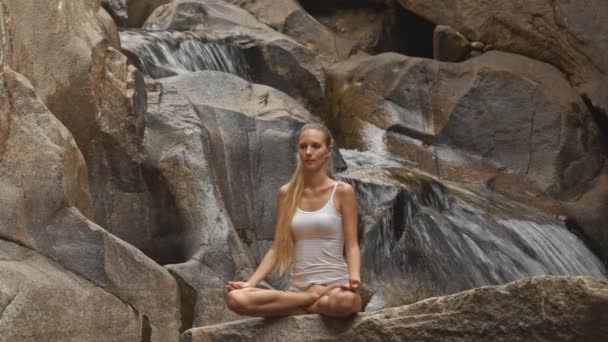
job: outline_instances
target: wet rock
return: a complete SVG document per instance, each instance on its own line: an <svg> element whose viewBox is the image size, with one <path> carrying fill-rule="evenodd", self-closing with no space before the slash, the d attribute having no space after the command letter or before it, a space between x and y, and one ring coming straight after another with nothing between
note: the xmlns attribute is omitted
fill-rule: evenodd
<svg viewBox="0 0 608 342"><path fill-rule="evenodd" d="M131 306L113 295L68 271L62 266L40 254L11 242L0 240L0 319L0 335L3 342L31 342L38 341L61 342L66 341L133 342L140 341L142 318Z"/></svg>
<svg viewBox="0 0 608 342"><path fill-rule="evenodd" d="M240 45L247 55L247 59L253 72L252 79L257 83L262 83L281 90L299 101L311 110L317 110L320 104L324 82L324 74L314 52L303 45L263 24L244 10L224 1L177 0L169 4L159 7L148 19L144 25L144 29L155 30L167 30L192 31L202 36L208 41L227 41Z"/></svg>
<svg viewBox="0 0 608 342"><path fill-rule="evenodd" d="M36 95L31 84L20 75L7 68L0 79L0 97L9 103L7 110L11 122L0 165L0 182L7 191L0 202L0 237L26 246L54 259L69 270L76 273L96 285L105 289L133 307L150 320L152 341L164 341L177 338L179 329L179 295L176 282L169 273L138 250L107 232L87 219L82 213L91 213L91 204L84 161L71 135L48 110Z"/></svg>
<svg viewBox="0 0 608 342"><path fill-rule="evenodd" d="M159 6L172 1L173 0L101 0L102 5L112 17L118 26L135 27L140 27L151 13Z"/></svg>
<svg viewBox="0 0 608 342"><path fill-rule="evenodd" d="M357 57L334 66L328 75L328 100L333 114L327 118L346 147L364 147L372 150L385 148L381 130L389 130L437 146L450 146L482 159L496 167L506 168L531 184L559 199L573 198L586 190L589 182L597 176L603 162L598 128L580 97L556 69L546 64L520 56L498 52L489 52L479 57L458 64L411 58L394 54L384 54L373 57Z"/></svg>
<svg viewBox="0 0 608 342"><path fill-rule="evenodd" d="M198 324L209 324L231 317L217 295L223 293L226 280L245 277L253 269L254 257L266 252L273 233L277 189L288 180L295 164L295 132L304 122L315 120L303 107L283 93L269 87L251 83L230 74L211 71L204 71L161 80L157 85L158 92L150 92L149 107L146 119L146 148L153 164L167 181L183 223L180 239L187 263L167 266L177 276L198 292L194 321Z"/></svg>
<svg viewBox="0 0 608 342"><path fill-rule="evenodd" d="M263 341L271 339L295 341L321 340L326 341L345 341L395 340L428 341L446 340L455 341L503 341L524 340L547 341L600 341L608 332L608 327L604 324L608 317L608 283L584 277L539 277L514 282L504 286L480 288L445 297L430 298L412 305L393 308L373 313L358 314L354 319L330 319L315 315L296 316L275 320L252 319L212 326L192 329L182 335L181 342L218 341L230 340L237 341Z"/></svg>
<svg viewBox="0 0 608 342"><path fill-rule="evenodd" d="M343 154L350 165L348 170L340 174L340 178L352 184L357 194L360 239L364 282L376 291L376 303L380 300L388 307L409 304L428 297L448 294L488 285L498 285L533 276L544 275L585 275L604 280L607 272L601 261L561 222L535 208L491 193L458 187L449 182L436 180L389 159L353 151L348 151ZM365 159L369 165L354 165Z"/></svg>
<svg viewBox="0 0 608 342"><path fill-rule="evenodd" d="M467 39L458 32L447 26L439 25L435 27L433 42L434 46L433 53L434 54L433 58L440 61L447 62L459 62L465 59L466 56L469 51L469 43Z"/></svg>
<svg viewBox="0 0 608 342"><path fill-rule="evenodd" d="M608 20L608 3L600 0L583 3L567 1L553 1L543 0L494 3L477 0L428 1L424 0L399 0L400 4L409 10L434 22L450 26L462 33L470 39L492 44L499 50L524 55L553 65L565 73L569 81L577 90L579 94L587 96L595 107L602 111L604 116L608 113L608 89L605 85L608 81L608 42L605 38L608 34L608 26L603 24Z"/></svg>

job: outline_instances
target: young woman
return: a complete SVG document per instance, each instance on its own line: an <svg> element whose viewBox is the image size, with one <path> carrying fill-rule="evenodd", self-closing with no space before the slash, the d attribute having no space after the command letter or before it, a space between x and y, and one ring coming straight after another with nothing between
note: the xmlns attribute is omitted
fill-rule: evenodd
<svg viewBox="0 0 608 342"><path fill-rule="evenodd" d="M300 162L289 183L281 187L278 194L277 223L273 243L255 272L246 282L232 281L227 283L226 303L231 310L242 315L265 317L276 317L305 312L322 314L335 317L346 317L361 310L361 298L358 292L361 285L360 270L360 254L357 236L357 217L355 193L351 185L331 179L327 173L327 163L331 162L332 138L328 129L323 124L306 124L298 134ZM275 269L280 272L291 271L291 282L288 291L261 289L254 287Z"/></svg>

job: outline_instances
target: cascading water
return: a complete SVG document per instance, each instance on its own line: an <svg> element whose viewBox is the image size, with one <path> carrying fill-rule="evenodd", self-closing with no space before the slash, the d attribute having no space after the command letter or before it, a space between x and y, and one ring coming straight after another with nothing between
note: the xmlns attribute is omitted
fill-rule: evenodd
<svg viewBox="0 0 608 342"><path fill-rule="evenodd" d="M123 49L137 56L141 64L141 71L153 78L162 78L184 73L205 70L212 70L230 73L250 81L250 74L248 64L241 50L236 44L222 41L208 41L203 37L191 32L167 31L121 31L120 35L121 43Z"/></svg>
<svg viewBox="0 0 608 342"><path fill-rule="evenodd" d="M495 196L475 194L464 190L451 189L430 178L411 173L395 166L396 162L389 160L374 161L383 169L362 167L358 160L369 160L369 156L357 157L358 152L344 151L343 155L350 168L341 178L355 185L358 197L360 229L361 243L364 272L379 296L372 305L373 309L412 302L429 296L447 294L481 286L501 284L536 275L586 275L601 279L606 279L606 267L562 222L523 205Z"/></svg>

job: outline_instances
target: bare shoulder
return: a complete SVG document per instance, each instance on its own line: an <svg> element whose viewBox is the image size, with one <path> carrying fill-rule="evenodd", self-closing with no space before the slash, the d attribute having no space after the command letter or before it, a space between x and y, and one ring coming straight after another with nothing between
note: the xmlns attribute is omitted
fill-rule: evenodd
<svg viewBox="0 0 608 342"><path fill-rule="evenodd" d="M278 196L279 198L283 198L287 195L289 188L289 183L288 183L281 186L278 191Z"/></svg>
<svg viewBox="0 0 608 342"><path fill-rule="evenodd" d="M344 182L339 182L336 190L336 194L341 200L354 199L356 196L355 191L352 185L348 183Z"/></svg>

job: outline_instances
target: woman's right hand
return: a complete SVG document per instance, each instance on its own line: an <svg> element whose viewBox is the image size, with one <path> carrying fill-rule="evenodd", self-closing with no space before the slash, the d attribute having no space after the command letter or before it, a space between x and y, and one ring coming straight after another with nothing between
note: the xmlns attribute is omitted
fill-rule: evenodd
<svg viewBox="0 0 608 342"><path fill-rule="evenodd" d="M254 285L248 282L236 281L228 281L226 287L228 291L228 292L233 290L246 288L249 287L254 287Z"/></svg>

